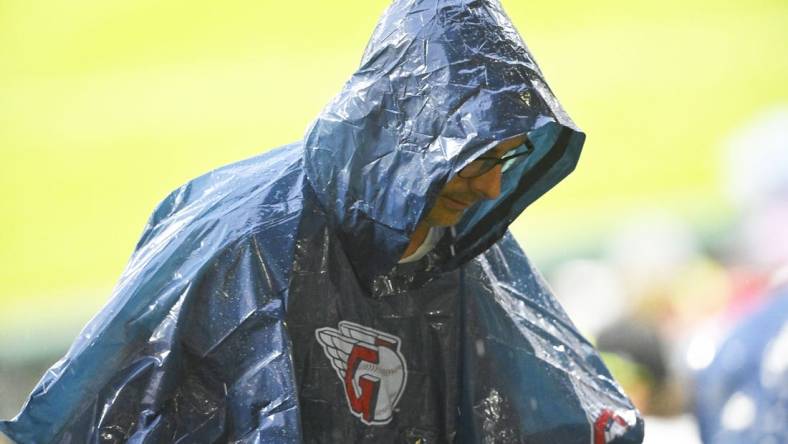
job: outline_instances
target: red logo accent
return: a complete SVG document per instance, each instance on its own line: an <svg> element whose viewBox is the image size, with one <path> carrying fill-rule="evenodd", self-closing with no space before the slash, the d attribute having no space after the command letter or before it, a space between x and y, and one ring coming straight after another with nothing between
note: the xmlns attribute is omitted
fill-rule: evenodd
<svg viewBox="0 0 788 444"><path fill-rule="evenodd" d="M606 408L598 416L594 424L594 436L593 444L607 444L609 440L621 436L626 432L630 425L623 417Z"/></svg>
<svg viewBox="0 0 788 444"><path fill-rule="evenodd" d="M374 350L359 344L354 345L350 354L344 380L346 391L351 408L355 412L361 414L364 420L371 422L373 418L373 409L375 405L379 388L380 381L368 376L361 376L358 380L358 384L361 389L361 393L357 394L353 382L355 376L359 366L364 361L376 364L378 363L378 353Z"/></svg>

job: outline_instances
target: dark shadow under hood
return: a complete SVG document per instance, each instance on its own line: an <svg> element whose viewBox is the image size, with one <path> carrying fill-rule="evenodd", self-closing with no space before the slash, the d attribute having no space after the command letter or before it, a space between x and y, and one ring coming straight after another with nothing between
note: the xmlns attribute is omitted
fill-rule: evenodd
<svg viewBox="0 0 788 444"><path fill-rule="evenodd" d="M370 276L394 267L418 222L427 214L440 190L464 166L502 140L525 134L534 145L535 152L503 175L501 197L472 206L457 226L452 257L443 269L457 267L498 241L517 215L574 169L585 137L561 108L528 50L498 1L404 0L394 2L382 16L365 51L361 65L308 130L304 142L306 175L331 224L342 234L346 250L360 273ZM371 244L379 254L369 255Z"/></svg>

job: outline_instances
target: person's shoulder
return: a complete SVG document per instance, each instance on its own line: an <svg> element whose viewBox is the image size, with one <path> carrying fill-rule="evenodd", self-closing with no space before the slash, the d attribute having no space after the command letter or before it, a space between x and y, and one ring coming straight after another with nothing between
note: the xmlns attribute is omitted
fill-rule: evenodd
<svg viewBox="0 0 788 444"><path fill-rule="evenodd" d="M182 205L189 204L202 200L215 201L221 199L227 199L256 196L263 197L267 201L279 199L278 195L271 195L268 191L297 185L302 174L301 160L302 156L302 148L301 143L294 143L275 148L250 158L235 162L218 168L191 180L171 193L167 199L174 197L176 202Z"/></svg>
<svg viewBox="0 0 788 444"><path fill-rule="evenodd" d="M223 166L193 179L171 192L156 208L150 217L137 247L138 249L152 238L167 233L190 231L197 229L201 232L212 226L211 231L219 227L230 236L241 237L246 233L257 232L272 221L292 214L301 210L303 173L301 142L279 147L253 157Z"/></svg>

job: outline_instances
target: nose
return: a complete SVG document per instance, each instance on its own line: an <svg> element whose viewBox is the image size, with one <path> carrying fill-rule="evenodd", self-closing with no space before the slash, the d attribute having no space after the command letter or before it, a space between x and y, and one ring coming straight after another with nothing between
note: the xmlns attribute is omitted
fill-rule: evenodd
<svg viewBox="0 0 788 444"><path fill-rule="evenodd" d="M500 195L501 189L502 165L498 165L484 174L481 175L470 180L469 184L472 191L473 191L485 199L495 199Z"/></svg>

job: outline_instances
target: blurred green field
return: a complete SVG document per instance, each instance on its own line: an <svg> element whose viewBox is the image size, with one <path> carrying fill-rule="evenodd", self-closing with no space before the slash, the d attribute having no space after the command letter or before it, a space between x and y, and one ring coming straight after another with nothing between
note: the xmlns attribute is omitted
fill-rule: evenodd
<svg viewBox="0 0 788 444"><path fill-rule="evenodd" d="M225 2L56 0L41 2L4 0L0 6L0 215L0 355L16 353L46 337L69 342L76 328L103 304L132 249L150 211L169 191L191 178L216 167L300 138L311 120L355 69L369 34L388 1L286 2L229 0ZM513 231L537 257L592 240L632 209L657 206L673 209L702 227L725 219L731 212L721 188L719 148L727 133L759 111L788 101L788 5L784 0L740 2L666 0L662 2L582 1L525 2L503 1L566 110L589 136L577 172L516 221Z"/></svg>

